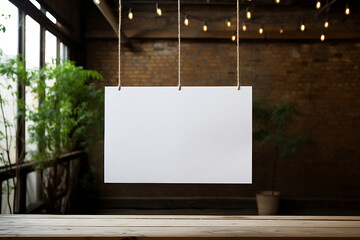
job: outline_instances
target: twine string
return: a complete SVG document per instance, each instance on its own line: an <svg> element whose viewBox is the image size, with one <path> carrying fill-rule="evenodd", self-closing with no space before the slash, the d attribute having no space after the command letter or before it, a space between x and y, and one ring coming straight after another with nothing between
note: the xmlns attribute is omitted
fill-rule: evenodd
<svg viewBox="0 0 360 240"><path fill-rule="evenodd" d="M178 0L178 89L180 92L181 88L181 22L180 13L181 15L180 2L181 0Z"/></svg>
<svg viewBox="0 0 360 240"><path fill-rule="evenodd" d="M121 86L121 15L122 9L121 0L119 0L119 16L118 33L118 40L119 38L118 45L118 89L120 92Z"/></svg>
<svg viewBox="0 0 360 240"><path fill-rule="evenodd" d="M237 32L236 30L237 38L236 36L237 42L237 90L240 90L240 72L239 74L240 68L240 61L239 56L240 58L239 54L240 56L239 49L239 0L237 0Z"/></svg>

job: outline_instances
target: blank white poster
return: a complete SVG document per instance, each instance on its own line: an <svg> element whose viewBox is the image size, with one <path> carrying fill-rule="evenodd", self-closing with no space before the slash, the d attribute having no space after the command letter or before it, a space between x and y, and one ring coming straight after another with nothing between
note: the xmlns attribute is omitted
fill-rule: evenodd
<svg viewBox="0 0 360 240"><path fill-rule="evenodd" d="M105 161L104 166L106 183L242 183L248 184L252 182L252 87L241 87L240 92L234 87L183 87L179 92L177 87L122 87L120 92L116 87L105 87Z"/></svg>

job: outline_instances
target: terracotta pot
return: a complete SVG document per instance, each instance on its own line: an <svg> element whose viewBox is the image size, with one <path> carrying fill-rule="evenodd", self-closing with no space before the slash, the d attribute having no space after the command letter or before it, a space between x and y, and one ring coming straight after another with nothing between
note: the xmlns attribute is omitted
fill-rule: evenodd
<svg viewBox="0 0 360 240"><path fill-rule="evenodd" d="M258 193L256 196L258 211L259 215L276 215L278 212L279 203L280 193L276 191L275 191L273 196L272 191L265 191Z"/></svg>

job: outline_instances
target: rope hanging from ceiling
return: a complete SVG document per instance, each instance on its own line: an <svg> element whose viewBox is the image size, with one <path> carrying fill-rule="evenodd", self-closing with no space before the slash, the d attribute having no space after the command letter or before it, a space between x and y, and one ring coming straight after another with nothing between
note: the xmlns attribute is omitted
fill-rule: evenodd
<svg viewBox="0 0 360 240"><path fill-rule="evenodd" d="M240 56L239 47L239 0L237 0L237 10L236 8L237 14L237 28L236 33L237 37L236 35L237 47L237 72L236 70L237 74L237 90L240 90L240 72L239 74L240 66L240 61L239 56L240 58L239 54Z"/></svg>
<svg viewBox="0 0 360 240"><path fill-rule="evenodd" d="M178 0L178 86L179 92L181 89L181 15L180 17L181 11L180 0Z"/></svg>
<svg viewBox="0 0 360 240"><path fill-rule="evenodd" d="M122 89L121 88L121 13L122 9L121 0L119 0L119 15L118 32L118 39L119 37L118 46L118 90Z"/></svg>

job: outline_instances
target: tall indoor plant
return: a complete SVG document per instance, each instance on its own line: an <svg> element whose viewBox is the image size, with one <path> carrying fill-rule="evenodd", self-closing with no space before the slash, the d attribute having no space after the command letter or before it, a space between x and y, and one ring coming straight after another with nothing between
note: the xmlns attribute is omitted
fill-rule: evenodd
<svg viewBox="0 0 360 240"><path fill-rule="evenodd" d="M280 193L276 189L276 178L279 159L297 154L308 141L308 138L304 136L296 134L291 135L288 130L293 123L293 118L299 115L298 105L294 102L283 102L279 104L272 104L270 100L264 98L253 102L253 110L254 128L253 137L255 141L258 141L260 146L264 147L271 152L272 160L272 183L270 191L264 191L257 194L257 201L259 213L261 215L272 215L277 213L278 209Z"/></svg>
<svg viewBox="0 0 360 240"><path fill-rule="evenodd" d="M39 96L39 105L33 109L28 111L27 119L33 123L29 128L31 141L38 144L38 151L32 152L33 159L37 160L39 169L44 168L44 162L50 160L55 163L61 155L76 150L87 150L90 144L102 137L104 121L104 97L102 85L96 86L97 80L102 80L102 76L98 72L90 70L86 70L70 61L65 61L53 60L53 64L48 64L39 71L39 77L33 80L30 84L32 93ZM59 188L64 184L62 180L63 174L71 174L66 172L66 167L62 167L58 165L50 171L44 171L45 175L43 186L44 194L49 205L49 211L56 213L63 213L67 212L67 201L59 201L57 196ZM71 177L77 177L75 173Z"/></svg>

